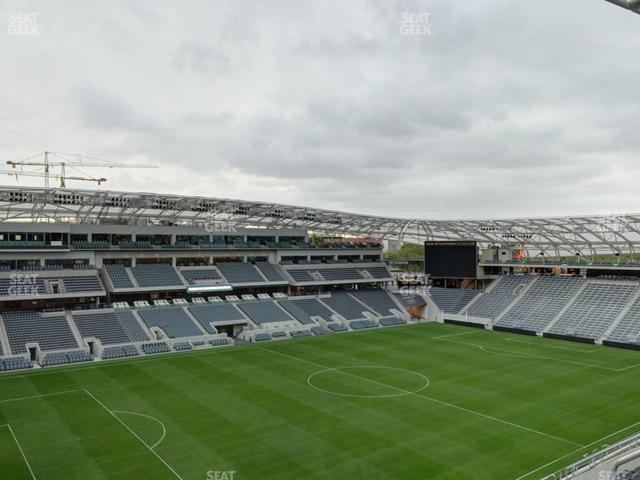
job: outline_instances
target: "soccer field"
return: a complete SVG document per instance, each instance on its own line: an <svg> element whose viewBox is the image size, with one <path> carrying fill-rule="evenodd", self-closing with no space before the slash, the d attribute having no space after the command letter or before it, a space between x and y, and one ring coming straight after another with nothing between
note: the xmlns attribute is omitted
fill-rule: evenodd
<svg viewBox="0 0 640 480"><path fill-rule="evenodd" d="M99 479L107 478L138 479L379 479L534 480L640 429L640 353L623 350L437 324L426 324L283 341L41 370L0 376L0 479Z"/></svg>

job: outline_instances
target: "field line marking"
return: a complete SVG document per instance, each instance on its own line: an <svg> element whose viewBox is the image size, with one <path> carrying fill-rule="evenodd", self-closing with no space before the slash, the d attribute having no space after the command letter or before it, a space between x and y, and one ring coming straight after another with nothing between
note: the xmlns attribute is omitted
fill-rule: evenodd
<svg viewBox="0 0 640 480"><path fill-rule="evenodd" d="M640 425L640 421L633 424L623 428L606 436L596 440L586 445L558 458L527 473L515 479L516 480L521 480L535 473L564 459L581 451L605 440L609 438L639 425Z"/></svg>
<svg viewBox="0 0 640 480"><path fill-rule="evenodd" d="M593 364L562 359L525 353L515 352L508 350L501 349L500 347L486 346L474 343L469 343L446 339L442 339L441 341L472 347L479 348L487 353L496 354L509 354L512 356L516 356L524 358L547 360L581 366L615 372L621 372L640 366L640 363L620 368L615 368L598 365ZM483 349L487 348L499 352L489 352Z"/></svg>
<svg viewBox="0 0 640 480"><path fill-rule="evenodd" d="M22 397L13 398L5 399L0 400L0 403L5 403L33 399L56 396L82 392L84 390L78 389L74 390L55 392L46 394L34 395Z"/></svg>
<svg viewBox="0 0 640 480"><path fill-rule="evenodd" d="M119 411L113 410L113 413L117 414L121 414L138 416L150 419L157 423L162 427L163 431L161 437L155 444L150 447L152 449L156 448L164 439L166 435L166 426L160 420L155 417L137 412L123 411Z"/></svg>
<svg viewBox="0 0 640 480"><path fill-rule="evenodd" d="M436 339L436 340L445 338L454 337L472 334L472 333L476 333L478 332L474 332L468 331L470 332L462 332L451 334L442 335L431 337L432 339Z"/></svg>
<svg viewBox="0 0 640 480"><path fill-rule="evenodd" d="M583 445L566 439L505 420L452 404L448 402L442 401L430 396L416 392L412 392L371 379L340 370L335 370L340 373L376 384L408 394L412 394L436 403L468 413L501 423L549 438L576 446L583 447ZM304 359L265 348L260 346L262 350L300 361L325 369L331 369L329 367Z"/></svg>
<svg viewBox="0 0 640 480"><path fill-rule="evenodd" d="M10 424L6 424L4 425L0 425L0 427L7 427L13 438L28 469L33 480L36 480L36 477L30 464L23 450L21 445L18 440L13 429Z"/></svg>
<svg viewBox="0 0 640 480"><path fill-rule="evenodd" d="M255 348L253 344L237 345L222 347L207 348L191 352L172 352L160 354L146 355L142 355L135 357L105 360L75 364L63 365L58 368L47 368L27 371L22 373L6 372L0 372L0 381L31 376L47 376L45 375L80 370L87 370L97 368L104 368L122 366L130 364L138 364L149 363L166 360L170 358L187 358L224 352L237 352L247 348ZM436 322L430 322L426 323L415 323L404 325L400 325L393 327L378 328L365 331L356 331L340 332L340 335L345 337L358 336L370 334L378 334L382 335L395 329L400 330L403 328L429 328ZM311 338L315 341L322 341L331 338L337 338L332 335L326 335L322 336L313 336L308 338L302 337L295 340L299 341Z"/></svg>
<svg viewBox="0 0 640 480"><path fill-rule="evenodd" d="M594 353L603 350L596 348L589 350L584 350L572 348L557 346L559 345L543 344L538 344L545 348L552 348L562 350L570 351L578 353ZM515 343L536 347L539 347L532 342L528 342L519 340L515 338L506 338L505 341L509 341Z"/></svg>
<svg viewBox="0 0 640 480"><path fill-rule="evenodd" d="M177 479L182 480L182 478L171 465L170 465L156 452L138 436L135 432L112 411L107 408L104 403L103 403L89 391L86 389L83 391L89 396L100 406L106 411L122 425L159 460L160 460L165 467L172 472Z"/></svg>

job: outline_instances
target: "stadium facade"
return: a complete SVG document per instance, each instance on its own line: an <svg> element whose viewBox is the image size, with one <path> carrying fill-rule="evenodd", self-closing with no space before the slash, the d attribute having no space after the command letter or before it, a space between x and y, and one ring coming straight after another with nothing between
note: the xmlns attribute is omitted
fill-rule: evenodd
<svg viewBox="0 0 640 480"><path fill-rule="evenodd" d="M202 347L230 345L239 341L260 341L404 324L412 317L634 348L639 345L637 326L640 268L633 259L640 241L639 216L629 215L500 220L455 221L398 219L260 202L158 194L84 190L0 187L0 344L3 354L2 370ZM478 250L463 276L445 273L456 257L443 258L444 274L431 275L431 288L410 296L398 294L393 275L383 260L383 240L407 240L471 245Z"/></svg>
<svg viewBox="0 0 640 480"><path fill-rule="evenodd" d="M157 194L86 190L0 187L0 372L198 349L227 348L238 343L262 342L404 325L418 321L433 321L520 334L640 350L640 266L635 256L640 244L640 215L611 215L500 220L427 220L390 218L260 202ZM466 248L465 261L454 249L424 263L430 285L412 292L399 291L394 273L383 259L384 240L424 242L426 246ZM630 440L625 440L613 453L627 452ZM571 466L571 474L585 469L584 462Z"/></svg>

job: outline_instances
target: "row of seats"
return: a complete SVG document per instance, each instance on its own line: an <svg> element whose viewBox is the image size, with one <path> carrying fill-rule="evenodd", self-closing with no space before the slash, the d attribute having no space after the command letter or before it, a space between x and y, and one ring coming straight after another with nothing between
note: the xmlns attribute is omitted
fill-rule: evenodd
<svg viewBox="0 0 640 480"><path fill-rule="evenodd" d="M206 304L192 305L188 307L190 312L198 321L207 332L213 334L217 333L217 332L214 326L218 323L222 323L246 321L245 317L233 304L227 303L216 303L214 304Z"/></svg>
<svg viewBox="0 0 640 480"><path fill-rule="evenodd" d="M370 320L358 320L350 322L350 325L351 329L356 330L371 328L377 327L379 325L375 322Z"/></svg>
<svg viewBox="0 0 640 480"><path fill-rule="evenodd" d="M183 309L179 307L171 308L139 309L138 313L148 327L160 327L170 338L195 337L203 335L202 331L198 327Z"/></svg>
<svg viewBox="0 0 640 480"><path fill-rule="evenodd" d="M289 275L296 283L315 282L348 281L377 280L384 281L391 280L392 276L390 272L386 266L375 266L377 267L366 266L360 267L350 264L346 267L324 268L307 268L303 269L288 267L284 267Z"/></svg>
<svg viewBox="0 0 640 480"><path fill-rule="evenodd" d="M141 288L156 287L169 287L184 286L183 282L178 275L175 268L171 265L163 264L140 264L130 268L138 284Z"/></svg>
<svg viewBox="0 0 640 480"><path fill-rule="evenodd" d="M460 288L445 288L431 287L427 292L432 301L436 304L439 309L445 313L458 314L479 294L479 291L474 289Z"/></svg>
<svg viewBox="0 0 640 480"><path fill-rule="evenodd" d="M561 335L572 336L596 340L608 340L621 343L640 344L640 294L639 283L611 280L586 279L575 277L565 277L514 275L507 275L499 278L491 288L461 311L470 315L497 320L494 326Z"/></svg>
<svg viewBox="0 0 640 480"><path fill-rule="evenodd" d="M622 311L625 305L630 299L637 287L637 285L600 283L589 283L580 293L570 306L551 327L549 331L553 333L570 335L587 338L597 339L603 336L607 329Z"/></svg>
<svg viewBox="0 0 640 480"><path fill-rule="evenodd" d="M27 353L26 344L31 343L38 343L42 351L64 350L80 348L64 315L44 316L37 312L27 311L19 312L5 312L2 317L9 341L12 353L17 354Z"/></svg>
<svg viewBox="0 0 640 480"><path fill-rule="evenodd" d="M246 262L221 262L209 268L183 268L179 271L189 285L212 283L218 283L225 280L234 285L250 285L263 284L269 282L285 284L289 283L280 266L267 262L250 263ZM175 266L164 264L140 264L133 267L127 267L118 264L104 265L104 270L115 289L130 288L136 288L129 274L132 274L139 288L172 288L185 286ZM351 266L328 268L320 270L288 270L288 274L297 282L320 282L358 280L389 280L392 276L386 266L371 267L369 266L360 268Z"/></svg>
<svg viewBox="0 0 640 480"><path fill-rule="evenodd" d="M96 268L94 264L80 264L64 265L60 264L48 265L25 265L21 267L17 268L13 268L8 265L0 265L0 272L16 271L17 272L24 271L28 272L47 271L79 270L92 270Z"/></svg>
<svg viewBox="0 0 640 480"><path fill-rule="evenodd" d="M354 320L366 318L364 314L366 312L372 315L376 315L373 311L366 307L361 303L356 300L346 292L334 292L329 298L322 298L322 302L324 303L347 320Z"/></svg>
<svg viewBox="0 0 640 480"><path fill-rule="evenodd" d="M142 349L145 354L151 354L166 353L170 351L170 348L166 342L156 342L152 343L142 344Z"/></svg>
<svg viewBox="0 0 640 480"><path fill-rule="evenodd" d="M83 338L90 337L94 337L99 339L103 345L116 344L120 344L145 341L149 339L147 334L134 317L131 311L122 310L122 311L83 312L81 313L73 312L72 317Z"/></svg>
<svg viewBox="0 0 640 480"><path fill-rule="evenodd" d="M533 278L525 275L506 275L499 278L493 285L490 290L484 293L464 310L468 315L487 318L494 320L516 299Z"/></svg>
<svg viewBox="0 0 640 480"><path fill-rule="evenodd" d="M607 338L609 340L625 343L636 344L640 344L640 298L637 298L614 329Z"/></svg>
<svg viewBox="0 0 640 480"><path fill-rule="evenodd" d="M516 303L496 324L500 326L542 332L567 304L585 282L580 278L569 278L549 277L548 276L536 278L530 287Z"/></svg>
<svg viewBox="0 0 640 480"><path fill-rule="evenodd" d="M105 347L102 352L102 359L113 359L130 357L137 356L140 354L137 348L133 345L124 345L120 346L113 346Z"/></svg>
<svg viewBox="0 0 640 480"><path fill-rule="evenodd" d="M359 290L351 292L334 292L330 297L310 298L291 298L232 302L194 303L184 306L161 306L132 309L110 309L90 311L84 310L71 312L71 325L64 314L44 314L28 311L4 313L3 320L13 355L27 353L26 344L38 343L42 351L70 350L79 348L72 327L76 328L82 338L98 338L103 345L120 345L150 341L149 329L159 328L171 339L199 337L205 334L217 334L216 325L252 322L259 326L280 322L302 325L317 326L312 317L319 317L328 323L333 322L334 311L347 320L365 320L368 316L382 318L393 318L392 311L398 311L399 307L388 293L382 290Z"/></svg>
<svg viewBox="0 0 640 480"><path fill-rule="evenodd" d="M45 355L41 363L43 367L58 365L68 364L73 363L78 363L92 361L93 357L88 353L79 349L78 351L73 351L58 353L52 353Z"/></svg>
<svg viewBox="0 0 640 480"><path fill-rule="evenodd" d="M9 357L5 358L0 358L0 371L9 371L27 369L32 367L32 363L23 357Z"/></svg>
<svg viewBox="0 0 640 480"><path fill-rule="evenodd" d="M200 268L198 269L182 269L181 272L183 276L187 281L190 285L204 284L208 282L214 283L222 278L220 277L218 271L214 268Z"/></svg>

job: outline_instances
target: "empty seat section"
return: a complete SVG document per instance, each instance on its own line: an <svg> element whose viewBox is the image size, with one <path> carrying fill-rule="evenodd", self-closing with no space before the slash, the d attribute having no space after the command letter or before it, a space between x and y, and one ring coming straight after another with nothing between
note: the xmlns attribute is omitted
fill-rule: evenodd
<svg viewBox="0 0 640 480"><path fill-rule="evenodd" d="M142 345L142 349L145 354L153 354L170 352L170 347L164 342L156 342L154 343L148 343Z"/></svg>
<svg viewBox="0 0 640 480"><path fill-rule="evenodd" d="M389 326L405 324L407 323L406 320L400 318L394 317L390 317L388 318L383 318L379 320L380 325L385 326Z"/></svg>
<svg viewBox="0 0 640 480"><path fill-rule="evenodd" d="M35 296L47 294L44 281L41 277L35 276L32 274L18 274L13 278L6 278L0 279L0 296L10 296L14 297L19 296Z"/></svg>
<svg viewBox="0 0 640 480"><path fill-rule="evenodd" d="M618 324L607 338L609 340L625 343L640 344L640 298L637 298L633 304Z"/></svg>
<svg viewBox="0 0 640 480"><path fill-rule="evenodd" d="M134 284L133 284L126 268L126 267L120 264L111 264L107 265L105 264L103 268L106 273L110 281L114 288L118 289L125 288L134 288Z"/></svg>
<svg viewBox="0 0 640 480"><path fill-rule="evenodd" d="M361 280L364 278L357 270L356 268L347 267L345 268L330 268L318 270L319 272L325 280L334 281Z"/></svg>
<svg viewBox="0 0 640 480"><path fill-rule="evenodd" d="M140 287L146 288L155 287L164 287L183 286L183 283L172 265L162 264L142 264L131 268L131 270L137 281Z"/></svg>
<svg viewBox="0 0 640 480"><path fill-rule="evenodd" d="M593 339L599 339L622 311L625 305L630 299L636 289L635 285L628 284L598 283L588 283L569 307L551 327L549 331L553 333Z"/></svg>
<svg viewBox="0 0 640 480"><path fill-rule="evenodd" d="M292 319L288 314L271 301L258 301L256 302L247 302L238 304L238 307L253 320L256 324L271 323L276 322L291 321Z"/></svg>
<svg viewBox="0 0 640 480"><path fill-rule="evenodd" d="M260 283L264 283L265 279L261 275L256 266L250 263L238 262L223 262L217 264L218 267L227 280L232 283L249 283L253 284Z"/></svg>
<svg viewBox="0 0 640 480"><path fill-rule="evenodd" d="M343 332L348 330L348 328L344 325L336 323L331 323L326 326L332 331L335 332Z"/></svg>
<svg viewBox="0 0 640 480"><path fill-rule="evenodd" d="M531 277L522 275L507 275L499 278L489 291L482 293L479 298L466 309L468 315L493 319L497 318L518 296L526 286L531 281Z"/></svg>
<svg viewBox="0 0 640 480"><path fill-rule="evenodd" d="M132 342L140 342L149 340L149 337L131 311L124 310L120 310L113 312L127 333Z"/></svg>
<svg viewBox="0 0 640 480"><path fill-rule="evenodd" d="M381 316L386 317L394 314L389 310L394 309L398 311L402 311L386 291L381 289L364 289L360 290L350 291L349 294L366 305L372 310Z"/></svg>
<svg viewBox="0 0 640 480"><path fill-rule="evenodd" d="M311 282L316 281L311 274L309 270L287 270L288 274L297 282Z"/></svg>
<svg viewBox="0 0 640 480"><path fill-rule="evenodd" d="M96 337L105 345L109 344L128 343L131 341L127 333L113 312L103 312L99 313L73 313L73 319L83 338L90 337Z"/></svg>
<svg viewBox="0 0 640 480"><path fill-rule="evenodd" d="M583 284L584 280L576 278L539 277L515 304L496 324L500 326L542 332L567 304Z"/></svg>
<svg viewBox="0 0 640 480"><path fill-rule="evenodd" d="M77 351L65 352L48 354L44 356L41 365L44 367L58 365L91 361L94 359L89 353L79 350Z"/></svg>
<svg viewBox="0 0 640 480"><path fill-rule="evenodd" d="M102 291L103 287L97 275L90 275L86 276L61 277L64 287L66 293L89 292Z"/></svg>
<svg viewBox="0 0 640 480"><path fill-rule="evenodd" d="M307 330L300 330L296 331L292 331L288 334L292 337L301 337L310 336L312 335L311 331Z"/></svg>
<svg viewBox="0 0 640 480"><path fill-rule="evenodd" d="M189 337L202 335L202 333L187 314L182 308L154 308L152 309L139 309L138 313L148 327L159 327L171 338Z"/></svg>
<svg viewBox="0 0 640 480"><path fill-rule="evenodd" d="M357 330L371 328L377 327L379 325L374 322L370 320L358 320L350 322L350 326L353 330Z"/></svg>
<svg viewBox="0 0 640 480"><path fill-rule="evenodd" d="M74 336L64 316L43 316L39 313L26 311L27 312L5 312L2 317L13 354L27 353L26 343L38 343L42 351L61 350L79 348Z"/></svg>
<svg viewBox="0 0 640 480"><path fill-rule="evenodd" d="M215 283L221 278L217 270L213 269L200 269L186 270L184 269L180 271L185 278L191 285L202 284L207 284L208 282Z"/></svg>
<svg viewBox="0 0 640 480"><path fill-rule="evenodd" d="M473 298L479 294L479 291L472 289L444 288L432 287L427 291L430 297L440 310L446 313L459 314Z"/></svg>
<svg viewBox="0 0 640 480"><path fill-rule="evenodd" d="M380 279L392 278L391 272L389 271L387 267L383 266L379 266L381 267L366 267L366 270L373 278Z"/></svg>
<svg viewBox="0 0 640 480"><path fill-rule="evenodd" d="M364 311L373 314L373 312L350 296L345 292L334 292L330 298L323 298L320 300L347 320L365 319Z"/></svg>
<svg viewBox="0 0 640 480"><path fill-rule="evenodd" d="M306 312L311 316L316 316L320 317L327 322L331 322L332 321L331 317L333 313L329 308L323 304L316 298L305 298L303 299L298 299L290 300L298 307L299 307Z"/></svg>
<svg viewBox="0 0 640 480"><path fill-rule="evenodd" d="M285 278L283 277L281 273L276 266L268 262L257 262L256 265L267 279L268 281L273 282L286 282Z"/></svg>
<svg viewBox="0 0 640 480"><path fill-rule="evenodd" d="M278 300L277 303L286 310L301 323L307 325L315 325L315 322L311 319L309 314L295 302L288 300Z"/></svg>
<svg viewBox="0 0 640 480"><path fill-rule="evenodd" d="M113 346L105 347L102 352L102 359L110 359L130 357L139 355L139 352L135 346L131 345L125 345L121 346Z"/></svg>
<svg viewBox="0 0 640 480"><path fill-rule="evenodd" d="M7 371L16 370L27 369L32 367L32 363L23 357L7 357L5 358L0 358L0 371Z"/></svg>
<svg viewBox="0 0 640 480"><path fill-rule="evenodd" d="M239 321L246 321L246 319L242 313L232 304L224 303L219 303L217 304L205 304L193 305L189 307L189 310L205 329L210 333L216 333L216 331L211 325L211 323L215 324L220 322Z"/></svg>

